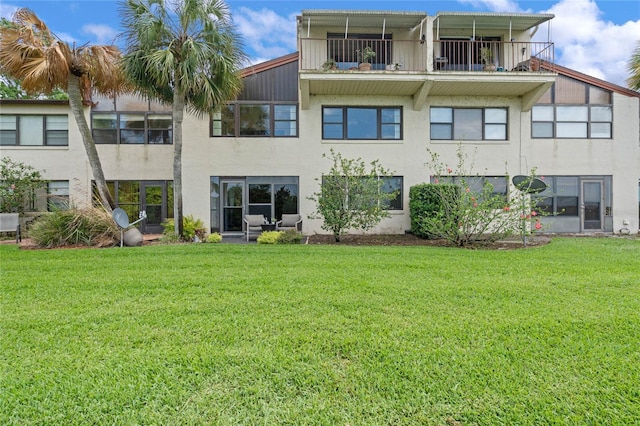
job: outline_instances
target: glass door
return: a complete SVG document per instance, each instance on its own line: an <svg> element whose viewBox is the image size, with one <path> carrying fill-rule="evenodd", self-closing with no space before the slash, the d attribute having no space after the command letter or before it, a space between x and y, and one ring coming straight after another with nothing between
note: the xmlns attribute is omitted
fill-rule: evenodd
<svg viewBox="0 0 640 426"><path fill-rule="evenodd" d="M581 182L582 216L582 231L601 231L603 228L603 208L604 204L603 191L603 181L585 180Z"/></svg>
<svg viewBox="0 0 640 426"><path fill-rule="evenodd" d="M164 199L164 192L162 183L150 182L143 182L141 190L142 195L141 200L141 210L146 211L147 219L141 222L141 232L155 234L159 234L163 232L162 222L165 218L167 209L166 203L166 199ZM138 220L138 217L130 218L131 222Z"/></svg>
<svg viewBox="0 0 640 426"><path fill-rule="evenodd" d="M221 180L222 194L222 232L243 232L244 198L244 193L245 181L229 181Z"/></svg>

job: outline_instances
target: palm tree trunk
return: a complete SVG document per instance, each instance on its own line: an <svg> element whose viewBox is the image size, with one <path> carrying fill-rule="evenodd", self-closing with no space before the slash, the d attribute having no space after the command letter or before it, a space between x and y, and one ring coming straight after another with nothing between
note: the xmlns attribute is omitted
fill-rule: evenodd
<svg viewBox="0 0 640 426"><path fill-rule="evenodd" d="M68 80L68 93L70 106L80 132L87 156L101 201L105 209L110 213L115 205L111 194L106 183L96 146L84 114L84 108L80 88L80 78L70 73Z"/></svg>
<svg viewBox="0 0 640 426"><path fill-rule="evenodd" d="M177 86L174 90L172 109L173 119L174 153L173 166L173 172L174 224L174 230L177 236L183 237L183 214L182 191L182 129L185 101L184 91Z"/></svg>

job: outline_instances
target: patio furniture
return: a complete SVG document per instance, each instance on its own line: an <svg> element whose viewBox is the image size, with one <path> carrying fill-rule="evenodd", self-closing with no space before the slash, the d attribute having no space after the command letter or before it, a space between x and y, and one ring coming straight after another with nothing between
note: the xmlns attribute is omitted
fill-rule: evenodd
<svg viewBox="0 0 640 426"><path fill-rule="evenodd" d="M21 231L19 221L19 213L0 213L0 232L16 232L16 243L21 242Z"/></svg>
<svg viewBox="0 0 640 426"><path fill-rule="evenodd" d="M245 215L244 220L245 224L246 240L249 241L250 233L253 233L258 235L263 233L262 226L265 222L265 217L262 215Z"/></svg>
<svg viewBox="0 0 640 426"><path fill-rule="evenodd" d="M302 232L302 216L299 214L283 214L281 220L276 223L276 229L280 231L292 230L296 230L298 232Z"/></svg>

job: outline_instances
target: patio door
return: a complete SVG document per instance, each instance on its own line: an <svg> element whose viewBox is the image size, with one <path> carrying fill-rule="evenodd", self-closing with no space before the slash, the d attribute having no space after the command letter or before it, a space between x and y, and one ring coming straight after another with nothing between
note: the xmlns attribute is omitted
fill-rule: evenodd
<svg viewBox="0 0 640 426"><path fill-rule="evenodd" d="M582 231L602 231L603 229L604 199L603 182L598 180L583 180L581 183L581 206L582 214L581 223Z"/></svg>
<svg viewBox="0 0 640 426"><path fill-rule="evenodd" d="M222 196L222 220L222 232L243 232L244 201L245 195L244 196L245 184L244 180L221 180Z"/></svg>
<svg viewBox="0 0 640 426"><path fill-rule="evenodd" d="M141 222L141 233L160 234L164 230L161 224L167 215L167 201L165 197L164 185L160 182L141 182L141 210L146 211L147 219ZM129 219L132 221L138 220L138 217Z"/></svg>

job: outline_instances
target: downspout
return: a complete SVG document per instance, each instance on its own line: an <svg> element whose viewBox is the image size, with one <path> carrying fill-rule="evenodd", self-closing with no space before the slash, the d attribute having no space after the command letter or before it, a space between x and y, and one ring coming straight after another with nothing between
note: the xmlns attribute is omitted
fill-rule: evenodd
<svg viewBox="0 0 640 426"><path fill-rule="evenodd" d="M346 19L345 34L344 38L347 39L348 37L349 18L347 15Z"/></svg>

